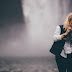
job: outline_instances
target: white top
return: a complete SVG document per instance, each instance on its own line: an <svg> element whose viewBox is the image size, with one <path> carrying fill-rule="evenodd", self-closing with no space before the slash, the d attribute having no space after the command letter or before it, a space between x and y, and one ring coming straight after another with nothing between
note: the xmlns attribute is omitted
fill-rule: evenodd
<svg viewBox="0 0 72 72"><path fill-rule="evenodd" d="M70 54L72 51L72 47L70 47L70 41L66 40L64 47L64 48L61 53L60 55L65 58L67 58L67 54ZM53 37L54 42L55 42L59 40L61 40L61 34L60 36L61 30L60 26L57 26Z"/></svg>

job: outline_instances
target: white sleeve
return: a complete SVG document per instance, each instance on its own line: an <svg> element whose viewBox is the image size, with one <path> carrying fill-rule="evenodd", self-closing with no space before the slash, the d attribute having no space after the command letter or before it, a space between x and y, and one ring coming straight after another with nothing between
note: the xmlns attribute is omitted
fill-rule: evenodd
<svg viewBox="0 0 72 72"><path fill-rule="evenodd" d="M61 34L60 36L61 30L60 26L57 26L53 37L54 42L55 42L59 40L61 40Z"/></svg>

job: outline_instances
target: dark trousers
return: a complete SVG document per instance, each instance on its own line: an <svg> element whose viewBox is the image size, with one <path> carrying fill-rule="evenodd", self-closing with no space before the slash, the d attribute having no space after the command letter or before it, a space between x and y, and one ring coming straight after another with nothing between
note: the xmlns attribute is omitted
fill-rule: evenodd
<svg viewBox="0 0 72 72"><path fill-rule="evenodd" d="M65 71L70 72L72 72L72 60L71 55L67 55L67 58L65 58L61 56L55 56L55 58L59 72L67 72Z"/></svg>

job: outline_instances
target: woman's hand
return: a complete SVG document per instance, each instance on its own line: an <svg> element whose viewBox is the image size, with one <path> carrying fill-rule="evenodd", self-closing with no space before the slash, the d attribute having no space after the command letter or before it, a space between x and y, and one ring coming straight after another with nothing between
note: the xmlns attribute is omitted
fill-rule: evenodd
<svg viewBox="0 0 72 72"><path fill-rule="evenodd" d="M65 40L69 40L69 37L65 38L64 38L67 34L68 36L68 34L71 30L71 27L69 25L65 33L61 34L61 38L62 38Z"/></svg>
<svg viewBox="0 0 72 72"><path fill-rule="evenodd" d="M66 35L67 34L71 31L71 27L69 25L66 31Z"/></svg>

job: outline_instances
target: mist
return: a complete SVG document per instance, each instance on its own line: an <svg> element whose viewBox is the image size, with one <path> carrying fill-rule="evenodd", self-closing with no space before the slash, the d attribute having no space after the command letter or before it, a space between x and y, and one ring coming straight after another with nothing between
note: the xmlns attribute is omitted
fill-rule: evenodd
<svg viewBox="0 0 72 72"><path fill-rule="evenodd" d="M71 3L70 5L71 0L20 0L22 1L18 0L19 1L15 0L15 2L16 6L12 7L12 3L11 5L9 4L11 3L10 1L8 5L10 5L10 6L6 7L6 9L5 8L4 6L4 10L1 11L5 12L0 15L4 18L0 18L1 19L0 32L0 56L22 56L26 57L27 55L27 57L36 56L51 56L53 55L49 52L49 48L50 50L52 43L53 45L53 37L56 26L59 25L63 24L64 21L68 13L72 12L71 11L70 6L71 8ZM3 8L3 6L1 7ZM7 9L9 10L5 10ZM9 11L10 10L12 11Z"/></svg>

